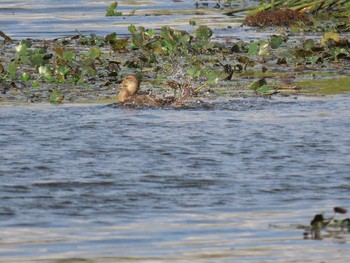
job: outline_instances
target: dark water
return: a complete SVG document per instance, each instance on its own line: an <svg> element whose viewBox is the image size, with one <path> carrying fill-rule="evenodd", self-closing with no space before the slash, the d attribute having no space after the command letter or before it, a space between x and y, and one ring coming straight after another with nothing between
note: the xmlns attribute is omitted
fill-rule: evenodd
<svg viewBox="0 0 350 263"><path fill-rule="evenodd" d="M295 224L308 224L315 213L325 211L328 216L332 215L332 208L337 205L349 208L350 172L349 95L308 99L240 100L226 102L209 109L176 110L168 109L129 109L100 105L68 105L0 106L0 262L60 262L64 259L72 259L67 262L346 262L350 257L349 234L341 233L335 237L326 237L322 240L303 240L303 230L294 228Z"/></svg>

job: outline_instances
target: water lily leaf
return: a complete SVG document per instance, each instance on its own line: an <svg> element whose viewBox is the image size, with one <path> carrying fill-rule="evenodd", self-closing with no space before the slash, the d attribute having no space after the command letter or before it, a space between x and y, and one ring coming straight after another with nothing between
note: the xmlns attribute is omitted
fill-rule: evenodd
<svg viewBox="0 0 350 263"><path fill-rule="evenodd" d="M145 34L150 37L156 36L155 35L156 33L154 29L149 29L145 31Z"/></svg>
<svg viewBox="0 0 350 263"><path fill-rule="evenodd" d="M199 66L194 66L188 69L187 70L188 75L192 78L196 78L200 77L201 73L201 70Z"/></svg>
<svg viewBox="0 0 350 263"><path fill-rule="evenodd" d="M117 39L115 44L112 47L113 51L115 51L126 50L128 45L128 40L126 39Z"/></svg>
<svg viewBox="0 0 350 263"><path fill-rule="evenodd" d="M106 35L105 38L106 41L112 44L115 43L116 39L117 41L117 36L116 32L113 32L113 33Z"/></svg>
<svg viewBox="0 0 350 263"><path fill-rule="evenodd" d="M209 85L214 85L218 83L219 77L220 74L214 71L210 70L210 72L208 72L207 77L208 77L208 81Z"/></svg>
<svg viewBox="0 0 350 263"><path fill-rule="evenodd" d="M38 80L34 80L32 84L32 87L36 88L40 86L39 85Z"/></svg>
<svg viewBox="0 0 350 263"><path fill-rule="evenodd" d="M269 43L269 44L272 49L276 49L280 47L280 46L284 41L284 39L282 37L278 36L272 35L270 40Z"/></svg>
<svg viewBox="0 0 350 263"><path fill-rule="evenodd" d="M137 29L136 29L135 25L131 24L132 25L128 26L128 29L131 34L136 34L137 33Z"/></svg>
<svg viewBox="0 0 350 263"><path fill-rule="evenodd" d="M259 43L257 42L251 42L248 46L248 54L251 55L255 55L258 53L260 46L259 48Z"/></svg>
<svg viewBox="0 0 350 263"><path fill-rule="evenodd" d="M258 55L261 56L266 56L270 55L270 48L269 43L263 41L263 42L260 43L260 45Z"/></svg>
<svg viewBox="0 0 350 263"><path fill-rule="evenodd" d="M31 77L31 74L29 73L25 72L21 74L23 75L20 76L20 80L24 82L25 83L27 83Z"/></svg>
<svg viewBox="0 0 350 263"><path fill-rule="evenodd" d="M16 46L16 51L19 55L23 55L28 54L28 50L32 45L32 43L30 41L26 40L21 40Z"/></svg>
<svg viewBox="0 0 350 263"><path fill-rule="evenodd" d="M265 85L267 85L267 82L265 78L261 78L261 79L254 81L250 84L248 85L248 89L254 90L255 91L259 88Z"/></svg>
<svg viewBox="0 0 350 263"><path fill-rule="evenodd" d="M41 65L42 65L43 61L44 61L43 56L44 55L38 54L37 54L31 57L31 66L34 67Z"/></svg>
<svg viewBox="0 0 350 263"><path fill-rule="evenodd" d="M106 16L121 16L122 14L122 12L120 12L116 11L117 5L118 7L118 2L114 2L107 8L106 12Z"/></svg>
<svg viewBox="0 0 350 263"><path fill-rule="evenodd" d="M269 86L265 85L262 86L255 91L259 94L263 94L268 92L272 90Z"/></svg>
<svg viewBox="0 0 350 263"><path fill-rule="evenodd" d="M101 49L97 47L92 47L94 48L91 48L88 52L89 57L92 59L96 59L96 58L101 56Z"/></svg>
<svg viewBox="0 0 350 263"><path fill-rule="evenodd" d="M63 66L59 66L56 70L56 74L60 74L64 76L65 76L69 73L71 69L69 67Z"/></svg>
<svg viewBox="0 0 350 263"><path fill-rule="evenodd" d="M11 78L15 78L16 76L16 74L18 66L18 62L15 60L11 62L8 67L8 71L9 75Z"/></svg>
<svg viewBox="0 0 350 263"><path fill-rule="evenodd" d="M212 30L207 26L205 25L200 25L195 32L195 36L198 38L209 39L213 34Z"/></svg>
<svg viewBox="0 0 350 263"><path fill-rule="evenodd" d="M303 44L304 49L307 50L307 51L312 49L315 45L315 41L312 39L307 39Z"/></svg>
<svg viewBox="0 0 350 263"><path fill-rule="evenodd" d="M53 77L52 79L52 75L50 67L46 65L47 66L40 66L38 69L40 76L41 76L46 79L52 81Z"/></svg>
<svg viewBox="0 0 350 263"><path fill-rule="evenodd" d="M50 103L57 104L62 103L64 98L64 95L62 91L57 90L53 90L51 94L49 99Z"/></svg>
<svg viewBox="0 0 350 263"><path fill-rule="evenodd" d="M338 42L340 39L340 35L338 33L334 32L326 32L323 36L321 42L322 45L326 45L329 39L334 40L332 41Z"/></svg>
<svg viewBox="0 0 350 263"><path fill-rule="evenodd" d="M143 38L141 34L132 34L132 40L133 44L137 47L141 47L142 46L144 41L143 42Z"/></svg>
<svg viewBox="0 0 350 263"><path fill-rule="evenodd" d="M68 61L72 60L73 59L75 55L73 51L64 51L63 53L63 57L62 55L63 59L64 59Z"/></svg>

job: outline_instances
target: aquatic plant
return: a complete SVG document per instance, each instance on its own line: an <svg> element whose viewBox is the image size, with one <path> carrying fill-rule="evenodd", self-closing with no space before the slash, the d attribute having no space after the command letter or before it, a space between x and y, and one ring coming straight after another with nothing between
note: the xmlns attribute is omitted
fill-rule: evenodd
<svg viewBox="0 0 350 263"><path fill-rule="evenodd" d="M346 227L348 232L349 230L350 232L350 219L348 218L340 220L336 220L335 218L336 214L345 214L347 213L347 209L342 207L334 207L333 209L334 213L332 217L326 218L324 217L324 213L318 214L315 215L311 221L309 226L305 228L304 237L308 238L310 234L312 239L322 239L321 232L321 231L325 230L326 232L327 228L327 227L332 228L337 228L341 231Z"/></svg>
<svg viewBox="0 0 350 263"><path fill-rule="evenodd" d="M122 12L116 11L116 10L118 6L118 2L113 2L113 4L112 2L108 8L107 8L106 12L106 16L121 16L122 14Z"/></svg>

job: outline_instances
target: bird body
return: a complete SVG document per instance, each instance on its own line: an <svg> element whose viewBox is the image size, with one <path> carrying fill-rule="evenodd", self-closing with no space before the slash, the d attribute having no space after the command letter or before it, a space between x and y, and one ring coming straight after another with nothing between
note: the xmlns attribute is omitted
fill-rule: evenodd
<svg viewBox="0 0 350 263"><path fill-rule="evenodd" d="M118 101L124 105L139 106L149 106L160 107L164 106L178 102L175 98L176 97L158 98L152 95L140 95L136 93L139 91L140 83L139 79L134 75L127 75L119 85L119 87L121 90L118 95Z"/></svg>

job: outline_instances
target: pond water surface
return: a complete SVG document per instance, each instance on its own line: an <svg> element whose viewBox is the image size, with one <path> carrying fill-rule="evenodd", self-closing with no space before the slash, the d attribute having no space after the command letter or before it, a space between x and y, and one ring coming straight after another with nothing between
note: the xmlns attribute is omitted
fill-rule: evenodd
<svg viewBox="0 0 350 263"><path fill-rule="evenodd" d="M324 232L323 240L304 240L299 224L308 225L314 214L324 211L331 217L334 205L349 208L350 172L349 95L322 98L308 98L240 99L213 103L212 108L200 107L193 109L133 109L107 105L0 105L0 262L259 262L348 262L350 258L349 234L344 232L333 235ZM229 34L233 37L247 38L256 37L240 27L239 17L229 18L214 12L204 15L145 15L156 10L193 10L194 1L135 1L136 5L120 0L120 11L128 13L137 7L136 16L104 17L106 8L112 1L23 0L15 1L0 0L0 30L15 38L54 38L77 33L76 29L86 34L94 33L104 35L116 31L118 35L128 34L127 27L132 23L153 28L168 25L191 30L188 24L189 18L204 22L213 28L216 35Z"/></svg>
<svg viewBox="0 0 350 263"><path fill-rule="evenodd" d="M214 0L209 0L209 8L203 8L195 9L195 0L186 0L178 1L174 0L134 1L118 1L119 4L117 10L122 12L122 16L105 17L106 10L113 1L79 0L74 1L68 0L22 0L14 1L0 0L0 29L10 36L16 39L27 38L42 39L55 38L70 35L76 35L78 31L85 35L92 33L103 36L115 32L120 36L129 34L127 27L131 24L148 28L159 28L166 25L175 28L185 30L192 31L192 27L189 24L190 19L196 21L198 25L203 24L210 26L214 31L216 37L230 35L230 37L247 39L256 37L258 35L266 35L266 33L260 34L250 31L248 35L245 28L241 27L243 19L243 14L238 14L233 17L228 17L212 7L218 2ZM234 2L236 9L243 5L251 5L253 1L245 1L243 2Z"/></svg>
<svg viewBox="0 0 350 263"><path fill-rule="evenodd" d="M325 235L323 240L303 240L303 229L297 229L296 225L309 223L315 213L325 211L327 216L331 216L333 206L349 207L350 174L349 95L324 98L252 99L233 100L216 104L210 109L133 109L107 105L65 105L61 106L41 105L0 105L0 112L0 262L61 262L65 259L72 259L68 262L345 262L350 258L349 233L340 233L334 237Z"/></svg>

